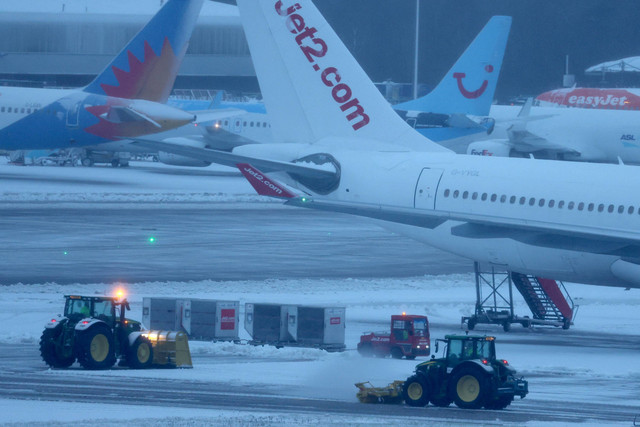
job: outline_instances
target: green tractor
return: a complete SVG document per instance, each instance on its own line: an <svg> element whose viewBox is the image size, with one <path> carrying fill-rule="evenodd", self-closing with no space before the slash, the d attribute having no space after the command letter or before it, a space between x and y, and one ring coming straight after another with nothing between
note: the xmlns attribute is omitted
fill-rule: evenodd
<svg viewBox="0 0 640 427"><path fill-rule="evenodd" d="M528 382L515 376L516 370L510 366L506 360L497 359L495 351L495 336L447 335L444 340L436 339L436 353L440 342L445 344L444 357L437 359L433 355L431 360L417 365L414 374L407 379L403 386L403 399L409 406L425 406L430 402L436 406L445 407L454 402L458 407L466 409L504 409L512 402L515 396L525 397L528 392Z"/></svg>
<svg viewBox="0 0 640 427"><path fill-rule="evenodd" d="M126 299L120 299L116 297L105 297L66 295L64 316L52 319L46 325L40 340L40 354L45 363L53 368L67 368L77 360L84 369L110 369L120 358L120 364L138 369L151 367L154 358L152 344L142 331L140 322L125 318L125 311L130 309Z"/></svg>

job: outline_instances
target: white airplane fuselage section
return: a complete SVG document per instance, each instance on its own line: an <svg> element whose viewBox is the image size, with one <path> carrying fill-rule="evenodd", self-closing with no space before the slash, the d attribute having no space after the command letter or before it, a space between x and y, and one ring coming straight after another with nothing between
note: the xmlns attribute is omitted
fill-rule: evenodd
<svg viewBox="0 0 640 427"><path fill-rule="evenodd" d="M69 95L75 91L72 90L58 89L25 88L15 87L0 87L0 129L12 124L38 110L51 104L56 101Z"/></svg>
<svg viewBox="0 0 640 427"><path fill-rule="evenodd" d="M309 144L307 153L298 149L294 156L328 151L341 165L340 187L325 198L348 202L374 204L387 207L443 211L484 216L503 221L507 226L511 221L528 222L561 230L565 228L580 232L602 231L608 234L628 235L630 230L640 230L640 200L637 199L634 184L640 182L640 168L632 166L549 161L545 160L455 155L447 153L367 152L341 150ZM586 243L567 237L545 243L543 235L539 240L534 234L527 238L526 233L501 232L495 227L482 236L482 230L468 230L463 222L450 220L432 229L376 220L383 227L452 253L474 260L504 266L514 271L563 280L611 286L640 286L620 279L611 272L611 265L622 257L605 253L608 248L583 248ZM290 179L286 183L312 194L308 189ZM288 149L270 149L284 159ZM608 179L601 179L604 172Z"/></svg>
<svg viewBox="0 0 640 427"><path fill-rule="evenodd" d="M530 117L534 119L527 122L526 130L557 147L563 147L568 151L574 151L581 154L574 160L617 163L619 156L625 163L634 164L640 164L640 111L610 110L548 107L532 107ZM496 121L495 131L487 138L508 138L507 130L513 123L520 111L520 107L494 105L491 109L491 115ZM544 145L530 147L532 152L545 149ZM536 116L546 116L536 120Z"/></svg>

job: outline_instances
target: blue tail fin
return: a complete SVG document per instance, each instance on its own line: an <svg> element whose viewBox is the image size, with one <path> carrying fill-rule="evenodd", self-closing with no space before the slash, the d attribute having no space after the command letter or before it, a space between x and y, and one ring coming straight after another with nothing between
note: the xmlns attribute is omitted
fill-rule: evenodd
<svg viewBox="0 0 640 427"><path fill-rule="evenodd" d="M438 85L432 92L422 98L395 105L394 108L398 110L432 112L444 114L453 114L457 113L484 116L488 115L493 99L503 59L512 18L504 16L493 16Z"/></svg>
<svg viewBox="0 0 640 427"><path fill-rule="evenodd" d="M116 57L97 78L88 85L84 90L91 93L129 99L140 99L165 103L172 88L203 2L203 0L169 0Z"/></svg>

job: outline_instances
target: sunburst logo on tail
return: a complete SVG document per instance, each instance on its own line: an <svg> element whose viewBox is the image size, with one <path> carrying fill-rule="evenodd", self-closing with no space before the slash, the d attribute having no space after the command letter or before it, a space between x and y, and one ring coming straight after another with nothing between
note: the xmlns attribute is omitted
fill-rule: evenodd
<svg viewBox="0 0 640 427"><path fill-rule="evenodd" d="M164 39L160 55L156 54L148 41L144 41L144 55L142 60L138 59L129 49L128 54L129 71L127 71L112 65L112 72L120 85L112 85L104 83L100 85L107 96L129 99L140 99L163 103L167 100L173 86L179 66L186 50L186 44L183 50L176 55L168 39Z"/></svg>

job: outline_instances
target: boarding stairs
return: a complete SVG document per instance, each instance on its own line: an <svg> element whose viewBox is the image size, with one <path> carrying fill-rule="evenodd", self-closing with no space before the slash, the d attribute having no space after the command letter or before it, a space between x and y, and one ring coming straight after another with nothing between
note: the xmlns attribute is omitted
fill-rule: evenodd
<svg viewBox="0 0 640 427"><path fill-rule="evenodd" d="M493 324L502 325L505 331L510 330L511 324L518 323L525 327L537 325L554 326L568 329L572 323L578 307L574 305L562 282L514 272L492 265L486 266L476 262L474 266L476 279L476 306L474 315L462 317L462 326L470 330L474 328L476 324ZM522 296L532 313L532 317L516 315L514 311L513 294L513 285Z"/></svg>
<svg viewBox="0 0 640 427"><path fill-rule="evenodd" d="M545 279L519 273L511 272L511 278L513 283L522 296L529 307L535 319L547 321L564 323L567 318L570 322L573 317L573 303L562 283L558 284L555 280Z"/></svg>

